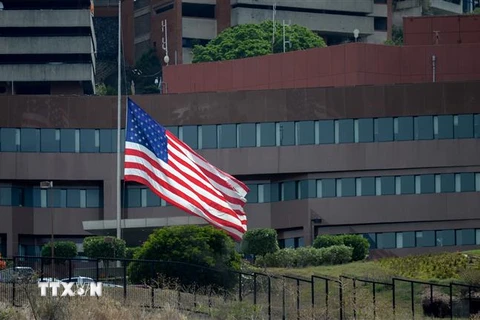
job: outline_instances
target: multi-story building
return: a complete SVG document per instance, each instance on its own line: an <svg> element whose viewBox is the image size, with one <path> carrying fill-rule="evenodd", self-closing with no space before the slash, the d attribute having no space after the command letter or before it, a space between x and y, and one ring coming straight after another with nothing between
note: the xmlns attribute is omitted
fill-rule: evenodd
<svg viewBox="0 0 480 320"><path fill-rule="evenodd" d="M94 75L95 71L95 50L96 44L95 35L92 25L92 17L89 9L90 5L90 0L72 1L40 1L2 0L4 9L0 11L0 93L27 94L59 94L63 93L76 94L93 93L95 89Z"/></svg>

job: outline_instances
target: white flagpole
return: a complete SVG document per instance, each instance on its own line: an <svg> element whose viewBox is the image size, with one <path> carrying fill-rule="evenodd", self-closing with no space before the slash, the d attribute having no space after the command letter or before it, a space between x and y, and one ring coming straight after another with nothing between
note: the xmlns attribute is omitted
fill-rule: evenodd
<svg viewBox="0 0 480 320"><path fill-rule="evenodd" d="M118 3L118 76L117 109L117 187L117 204L116 208L117 226L117 238L121 240L121 42L121 0L119 0Z"/></svg>

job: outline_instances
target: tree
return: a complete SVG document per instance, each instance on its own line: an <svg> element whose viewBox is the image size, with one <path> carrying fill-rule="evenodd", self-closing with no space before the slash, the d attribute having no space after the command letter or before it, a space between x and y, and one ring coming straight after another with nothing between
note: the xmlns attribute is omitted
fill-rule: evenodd
<svg viewBox="0 0 480 320"><path fill-rule="evenodd" d="M273 53L283 52L283 29L281 24L276 22L275 40L272 46L273 22L269 20L258 24L245 24L232 27L225 30L204 46L198 45L194 46L193 51L193 63L204 62L228 60L265 55ZM293 51L302 50L319 47L326 47L324 40L314 32L304 27L297 25L293 25L285 28L286 38L290 41L291 45L286 45L286 51Z"/></svg>
<svg viewBox="0 0 480 320"><path fill-rule="evenodd" d="M393 25L395 26L392 26L392 36L391 40L387 40L383 43L387 45L391 45L398 46L403 45L403 29L404 28Z"/></svg>
<svg viewBox="0 0 480 320"><path fill-rule="evenodd" d="M244 254L251 254L255 256L263 256L269 253L274 253L279 250L276 230L267 228L259 228L247 231L244 236L242 242L241 249Z"/></svg>
<svg viewBox="0 0 480 320"><path fill-rule="evenodd" d="M61 264L65 263L66 259L71 259L77 256L77 247L75 243L71 241L54 241L54 258L65 258L63 259L55 259L55 263L61 263ZM51 247L53 243L49 242L42 247L41 253L42 257L51 257ZM44 260L47 264L51 262L50 259Z"/></svg>
<svg viewBox="0 0 480 320"><path fill-rule="evenodd" d="M116 258L120 259L125 257L126 245L125 241L121 239L115 237L95 236L86 237L83 242L84 252L87 257L95 259L102 258Z"/></svg>
<svg viewBox="0 0 480 320"><path fill-rule="evenodd" d="M154 231L140 249L135 253L135 259L144 260L154 260L158 263L135 261L129 264L128 275L133 283L145 283L153 284L157 276L161 275L169 279L177 279L182 284L187 285L194 284L202 286L209 285L223 287L228 287L235 284L236 275L229 270L238 270L240 266L240 256L235 250L235 245L233 241L224 231L208 226L202 227L194 225L166 227Z"/></svg>
<svg viewBox="0 0 480 320"><path fill-rule="evenodd" d="M157 93L159 92L158 88L155 84L155 78L162 76L162 66L160 61L158 58L154 49L150 49L142 55L138 61L136 62L134 70L132 70L131 75L132 78L128 82L130 86L130 81L133 80L135 84L135 94L140 94Z"/></svg>

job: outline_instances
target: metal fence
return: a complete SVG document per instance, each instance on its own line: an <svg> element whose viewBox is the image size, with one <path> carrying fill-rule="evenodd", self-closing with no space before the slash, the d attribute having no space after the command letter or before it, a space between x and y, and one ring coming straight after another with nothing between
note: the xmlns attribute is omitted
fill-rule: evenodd
<svg viewBox="0 0 480 320"><path fill-rule="evenodd" d="M7 261L7 268L0 271L0 301L9 303L15 306L21 306L27 303L26 288L39 291L37 281L56 279L66 282L76 281L81 276L103 284L103 295L121 301L125 304L151 308L161 308L165 300L183 310L207 313L214 308L222 308L227 302L240 302L260 306L265 317L271 319L379 319L379 314L387 312L397 319L412 318L420 315L445 318L466 318L480 311L480 287L457 283L443 284L399 278L393 278L388 281L380 281L372 279L362 279L344 275L338 278L315 275L308 278L304 278L287 275L270 275L265 273L214 269L186 263L166 261L97 259L71 259L51 258L17 256ZM34 272L36 280L26 283L8 277L13 273L19 274L29 270Z"/></svg>

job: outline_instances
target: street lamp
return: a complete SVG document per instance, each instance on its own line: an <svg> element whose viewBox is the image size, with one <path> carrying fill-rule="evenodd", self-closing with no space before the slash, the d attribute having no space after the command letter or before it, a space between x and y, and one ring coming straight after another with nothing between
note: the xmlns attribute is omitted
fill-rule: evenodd
<svg viewBox="0 0 480 320"><path fill-rule="evenodd" d="M48 191L53 188L53 181L43 181L41 182L40 183L40 188L42 189L46 189L47 195L47 207L51 207L50 209L51 235L51 258L52 268L54 268L54 227L53 206L53 202L51 198L52 198L53 193L51 191L49 196ZM54 275L51 276L54 277Z"/></svg>

